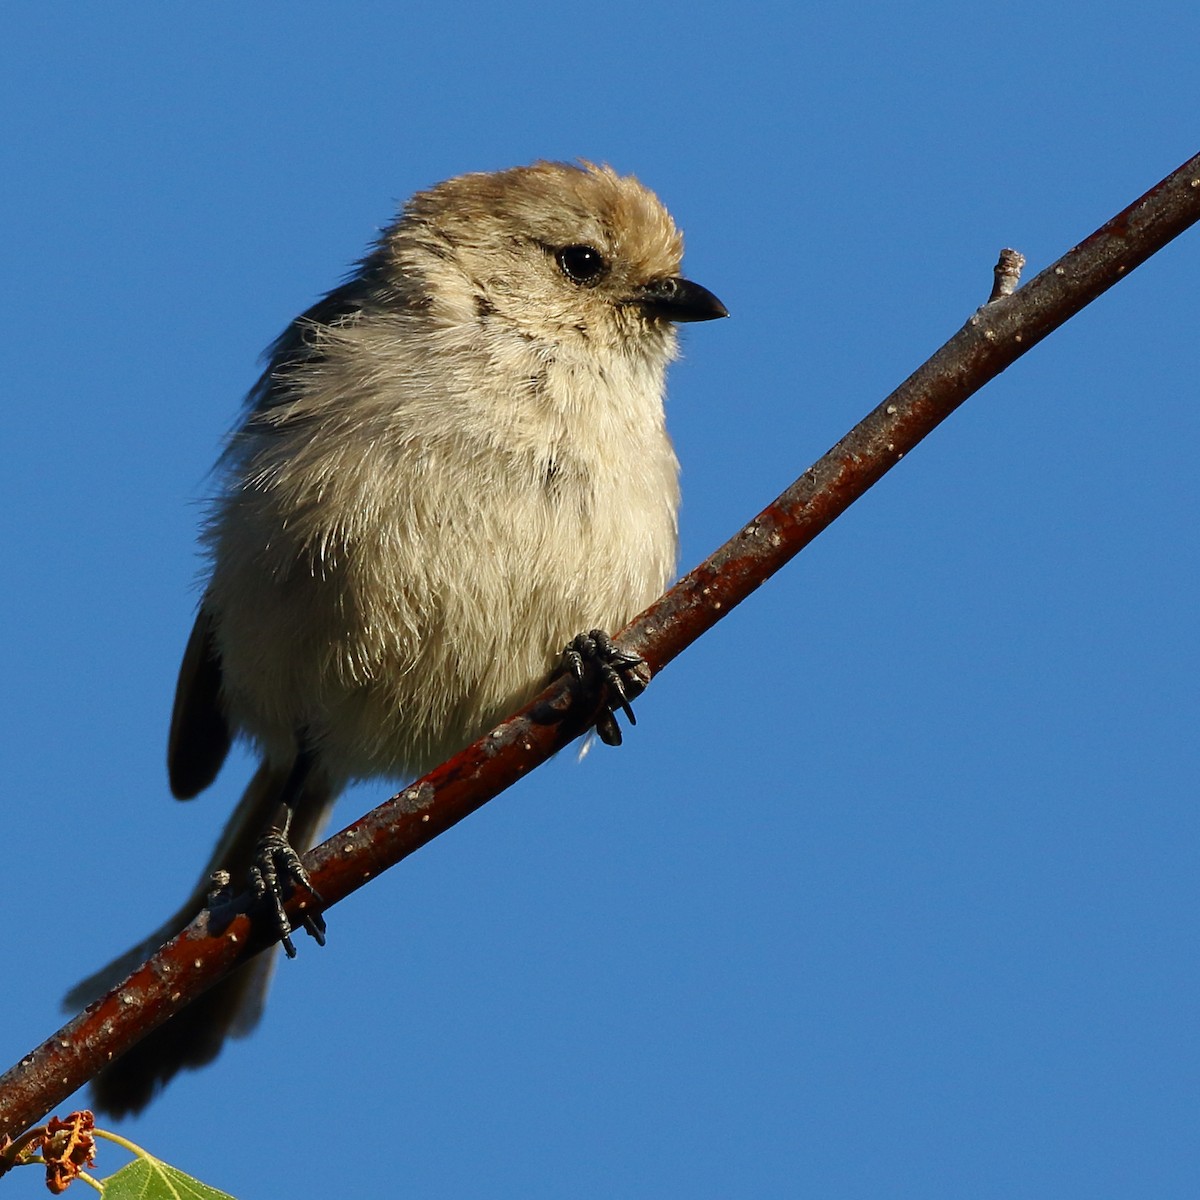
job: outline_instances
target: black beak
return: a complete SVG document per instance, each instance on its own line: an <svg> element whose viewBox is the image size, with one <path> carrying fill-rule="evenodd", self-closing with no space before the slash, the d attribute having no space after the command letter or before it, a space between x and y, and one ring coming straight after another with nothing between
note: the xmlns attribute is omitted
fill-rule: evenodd
<svg viewBox="0 0 1200 1200"><path fill-rule="evenodd" d="M721 301L711 292L702 286L680 277L669 277L655 280L638 289L634 300L650 315L675 322L695 322L727 317L728 311Z"/></svg>

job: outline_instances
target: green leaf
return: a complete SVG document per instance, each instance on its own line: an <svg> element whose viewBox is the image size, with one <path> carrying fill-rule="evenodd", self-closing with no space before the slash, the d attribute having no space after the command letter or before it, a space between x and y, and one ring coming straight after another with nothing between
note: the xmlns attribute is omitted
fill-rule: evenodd
<svg viewBox="0 0 1200 1200"><path fill-rule="evenodd" d="M212 1188L154 1157L148 1156L136 1159L102 1182L104 1200L235 1200L228 1193Z"/></svg>

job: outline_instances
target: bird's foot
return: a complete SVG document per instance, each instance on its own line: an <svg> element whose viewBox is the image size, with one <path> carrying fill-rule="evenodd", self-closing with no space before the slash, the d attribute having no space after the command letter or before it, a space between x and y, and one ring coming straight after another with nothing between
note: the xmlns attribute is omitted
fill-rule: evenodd
<svg viewBox="0 0 1200 1200"><path fill-rule="evenodd" d="M605 744L618 747L622 741L622 734L615 715L617 709L623 710L631 725L637 724L630 702L644 691L650 679L650 668L640 656L620 650L603 630L596 629L576 636L563 651L563 668L585 687L589 684L603 688L605 697L605 709L595 722L596 733Z"/></svg>
<svg viewBox="0 0 1200 1200"><path fill-rule="evenodd" d="M321 903L321 898L315 889L298 853L288 840L285 831L272 827L263 837L259 843L250 873L251 890L258 901L266 903L270 919L278 933L286 954L291 959L297 955L291 936L293 929L285 908L286 895L293 889L300 889L308 893L311 902ZM306 906L302 913L302 927L322 946L325 942L326 925L322 915Z"/></svg>

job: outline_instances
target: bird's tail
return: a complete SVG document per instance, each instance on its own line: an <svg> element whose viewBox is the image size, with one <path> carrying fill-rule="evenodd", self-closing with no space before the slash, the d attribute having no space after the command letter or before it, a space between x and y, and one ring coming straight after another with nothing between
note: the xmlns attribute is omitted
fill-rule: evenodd
<svg viewBox="0 0 1200 1200"><path fill-rule="evenodd" d="M275 957L274 949L264 952L210 989L100 1072L92 1082L92 1106L116 1118L142 1109L180 1069L200 1067L216 1057L227 1037L243 1037L253 1029L261 1015ZM260 839L273 820L289 770L262 764L249 784L195 889L181 908L153 934L74 987L64 999L64 1008L73 1013L113 988L161 946L188 925L205 906L214 870L228 870L236 888L244 884ZM300 854L313 845L335 799L335 790L314 771L293 803L289 840Z"/></svg>

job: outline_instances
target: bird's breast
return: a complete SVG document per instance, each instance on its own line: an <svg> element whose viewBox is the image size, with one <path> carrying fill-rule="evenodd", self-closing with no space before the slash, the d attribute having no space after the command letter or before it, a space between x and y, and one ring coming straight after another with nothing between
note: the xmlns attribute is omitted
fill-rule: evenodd
<svg viewBox="0 0 1200 1200"><path fill-rule="evenodd" d="M323 460L311 441L285 459L288 470L252 473L220 515L208 604L217 612L228 703L236 724L268 746L287 746L299 728L315 739L332 776L406 775L429 766L484 731L538 690L571 636L594 627L616 630L658 595L675 567L678 466L662 425L659 395L645 396L633 420L624 394L603 408L603 382L558 404L532 395L522 422L520 406L483 396L461 403L456 420L395 421L360 438L359 454L347 454L343 438L333 463ZM296 465L307 460L307 482Z"/></svg>

